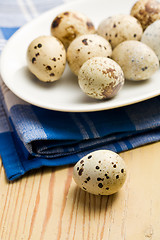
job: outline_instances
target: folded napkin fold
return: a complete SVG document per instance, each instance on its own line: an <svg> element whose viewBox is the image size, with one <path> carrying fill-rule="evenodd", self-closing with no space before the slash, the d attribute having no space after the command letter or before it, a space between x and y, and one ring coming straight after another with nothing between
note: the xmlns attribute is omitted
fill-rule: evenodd
<svg viewBox="0 0 160 240"><path fill-rule="evenodd" d="M160 140L160 97L158 97L139 103L133 105L105 111L84 113L70 113L47 110L28 104L15 96L5 85L1 80L1 94L0 117L0 152L8 180L13 180L21 176L31 169L38 168L44 166L57 166L75 163L82 157L92 151L100 149L108 149L119 152L134 148L141 145Z"/></svg>
<svg viewBox="0 0 160 240"><path fill-rule="evenodd" d="M116 152L120 152L137 147L142 145L160 140L160 97L155 98L139 103L133 105L105 111L85 113L69 113L53 111L40 108L29 104L16 97L5 85L1 79L0 84L0 153L8 180L14 180L25 174L27 171L44 166L57 166L76 163L83 156L92 151L100 149L109 149ZM37 0L27 1L17 1L13 0L11 5L9 0L4 1L0 0L0 9L4 9L0 14L0 36L0 50L8 39L18 28L20 23L23 25L26 21L46 10L61 3L59 0L54 1L48 0L44 3L41 3ZM10 14L12 10L12 19Z"/></svg>

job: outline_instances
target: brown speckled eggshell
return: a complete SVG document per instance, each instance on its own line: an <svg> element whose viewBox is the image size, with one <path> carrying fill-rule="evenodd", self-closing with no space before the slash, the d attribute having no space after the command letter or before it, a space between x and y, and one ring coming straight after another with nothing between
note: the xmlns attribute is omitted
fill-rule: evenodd
<svg viewBox="0 0 160 240"><path fill-rule="evenodd" d="M124 160L117 154L114 152L107 150L99 150L91 153L85 156L77 162L77 163L74 167L73 173L73 177L78 186L84 190L90 193L97 195L109 195L114 193L120 190L120 189L123 185L126 179L126 168Z"/></svg>
<svg viewBox="0 0 160 240"><path fill-rule="evenodd" d="M123 72L121 68L116 62L109 58L103 57L94 57L85 62L82 66L80 70L78 75L78 79L79 85L83 92L89 96L90 97L98 99L108 99L114 97L119 91L122 87L124 83L124 76Z"/></svg>
<svg viewBox="0 0 160 240"><path fill-rule="evenodd" d="M111 46L107 40L106 40L102 37L96 34L86 34L88 35L83 35L78 37L74 40L72 42L67 50L67 59L69 66L74 74L78 75L78 73L80 69L84 62L93 57L98 57L96 56L103 57L110 57L112 53L112 49Z"/></svg>
<svg viewBox="0 0 160 240"><path fill-rule="evenodd" d="M137 19L129 15L119 14L120 15L116 15L103 20L99 25L97 31L97 33L109 41L112 47L113 48L114 48L120 43L126 40L140 40L143 32L142 27L138 21L137 20Z"/></svg>
<svg viewBox="0 0 160 240"><path fill-rule="evenodd" d="M141 42L137 41L135 41L129 40L131 41L127 41L123 42L116 47L113 51L112 55L112 59L118 63L121 67L124 73L124 75L126 79L136 81L149 79L158 69L159 67L159 62L158 58L153 50L145 44Z"/></svg>
<svg viewBox="0 0 160 240"><path fill-rule="evenodd" d="M155 21L159 19L160 19L160 2L155 0L138 0L133 6L131 10L131 15L138 19L142 26L143 30L144 30L151 24Z"/></svg>
<svg viewBox="0 0 160 240"><path fill-rule="evenodd" d="M51 25L51 34L61 40L65 47L67 48L72 41L78 36L82 35L83 34L90 34L95 33L95 28L92 22L88 17L81 13L74 11L67 11L62 13L61 13L55 17Z"/></svg>
<svg viewBox="0 0 160 240"><path fill-rule="evenodd" d="M52 82L57 80L60 79L60 78L64 71L66 62L66 53L65 49L63 45L59 40L52 36L40 36L32 41L28 47L27 52L27 62L29 70L40 80L44 82Z"/></svg>

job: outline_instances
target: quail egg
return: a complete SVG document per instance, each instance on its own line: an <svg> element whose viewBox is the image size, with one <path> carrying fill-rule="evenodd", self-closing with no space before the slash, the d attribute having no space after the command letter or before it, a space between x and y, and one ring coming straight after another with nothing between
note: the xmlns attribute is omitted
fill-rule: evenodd
<svg viewBox="0 0 160 240"><path fill-rule="evenodd" d="M109 58L103 57L95 57L86 61L82 66L80 70L78 75L78 79L79 85L83 92L89 96L90 97L98 99L108 99L114 97L122 87L124 83L124 76L123 72L121 68L116 62Z"/></svg>
<svg viewBox="0 0 160 240"><path fill-rule="evenodd" d="M95 33L95 28L92 22L88 17L81 13L73 11L68 11L61 13L55 17L51 25L51 34L61 40L65 47L67 48L73 39L74 39L78 36L84 34Z"/></svg>
<svg viewBox="0 0 160 240"><path fill-rule="evenodd" d="M115 193L120 190L120 189L123 185L126 179L126 168L124 160L116 153L108 150L99 150L91 153L85 156L77 162L77 163L74 167L73 173L73 177L77 185L82 189L90 193L97 195L109 195Z"/></svg>
<svg viewBox="0 0 160 240"><path fill-rule="evenodd" d="M156 54L159 60L160 60L160 20L158 20L156 21L147 27L142 36L141 41L150 47Z"/></svg>
<svg viewBox="0 0 160 240"><path fill-rule="evenodd" d="M62 75L65 68L66 60L66 53L65 49L63 45L59 40L52 36L40 36L33 40L28 47L27 52L27 62L29 70L40 80L44 82L52 82L56 80L60 79L61 75Z"/></svg>
<svg viewBox="0 0 160 240"><path fill-rule="evenodd" d="M110 43L102 37L98 35L94 34L86 34L88 35L83 35L78 37L74 40L72 42L68 48L67 51L67 59L69 66L73 73L75 73L77 76L80 69L84 62L93 57L98 57L96 56L103 57L110 57L112 53L112 49Z"/></svg>
<svg viewBox="0 0 160 240"><path fill-rule="evenodd" d="M143 30L144 30L151 24L155 21L159 19L160 19L160 2L155 0L138 0L133 6L131 10L131 15L138 19L142 26Z"/></svg>
<svg viewBox="0 0 160 240"><path fill-rule="evenodd" d="M141 80L145 80L149 78L158 70L159 66L159 61L156 55L152 49L142 42L130 40L129 41L125 41L119 44L113 51L112 55L112 59L118 63L121 67L124 73L125 79L137 81Z"/></svg>
<svg viewBox="0 0 160 240"><path fill-rule="evenodd" d="M128 15L121 14L110 17L109 17L101 22L98 27L97 33L109 41L112 46L112 48L114 48L120 43L126 40L140 40L143 32L142 27L138 21L137 20L137 19L129 15Z"/></svg>

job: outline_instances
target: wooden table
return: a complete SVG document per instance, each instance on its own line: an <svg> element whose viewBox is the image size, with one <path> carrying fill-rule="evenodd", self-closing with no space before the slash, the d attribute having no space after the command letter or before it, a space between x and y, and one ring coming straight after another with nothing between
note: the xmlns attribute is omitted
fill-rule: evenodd
<svg viewBox="0 0 160 240"><path fill-rule="evenodd" d="M116 194L109 196L95 196L87 193L77 187L72 178L72 167L47 168L31 172L21 179L13 183L7 182L2 164L0 167L0 239L3 240L91 240L160 240L160 143L155 143L119 154L124 158L127 165L128 173L126 182L122 189Z"/></svg>

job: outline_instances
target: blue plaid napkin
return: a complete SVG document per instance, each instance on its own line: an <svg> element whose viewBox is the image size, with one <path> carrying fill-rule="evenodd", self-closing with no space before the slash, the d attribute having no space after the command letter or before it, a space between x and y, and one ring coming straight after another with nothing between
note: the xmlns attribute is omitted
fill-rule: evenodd
<svg viewBox="0 0 160 240"><path fill-rule="evenodd" d="M16 97L5 85L1 79L0 84L1 88L0 95L0 151L7 178L11 180L17 179L31 169L39 168L43 166L57 166L76 163L82 157L93 150L104 149L109 149L116 152L120 152L137 147L142 145L160 140L160 97L159 97L129 106L121 108L98 112L82 113L68 113L46 110L29 104ZM61 1L46 0L44 4L38 0L26 1L6 0L5 2L0 0L0 51L3 47L7 39L20 27L20 23L23 24L45 11L61 3Z"/></svg>

